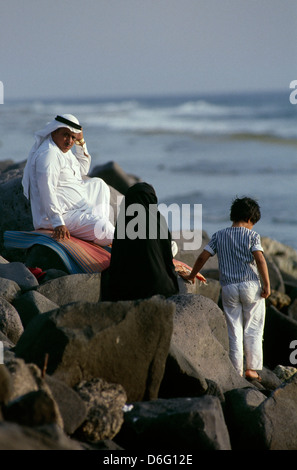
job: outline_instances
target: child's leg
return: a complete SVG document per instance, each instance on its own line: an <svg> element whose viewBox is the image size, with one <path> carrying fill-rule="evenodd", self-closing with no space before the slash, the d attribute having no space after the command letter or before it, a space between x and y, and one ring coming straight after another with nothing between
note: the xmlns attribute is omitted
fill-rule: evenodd
<svg viewBox="0 0 297 470"><path fill-rule="evenodd" d="M244 350L246 361L246 369L249 369L253 371L262 369L263 365L263 336L265 317L265 312L266 308L265 299L261 297L261 287L258 283L251 282L247 283L242 283L241 286L240 296L243 307L244 328L243 337Z"/></svg>
<svg viewBox="0 0 297 470"><path fill-rule="evenodd" d="M222 291L222 302L228 329L229 343L229 354L231 362L240 375L243 375L243 323L242 306L240 302L239 295L238 285L232 284L233 285L223 286Z"/></svg>

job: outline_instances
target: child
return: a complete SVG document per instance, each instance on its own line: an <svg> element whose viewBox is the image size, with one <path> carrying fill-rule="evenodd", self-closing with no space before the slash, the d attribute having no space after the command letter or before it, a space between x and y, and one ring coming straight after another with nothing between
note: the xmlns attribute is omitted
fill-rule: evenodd
<svg viewBox="0 0 297 470"><path fill-rule="evenodd" d="M233 223L231 227L216 232L197 259L190 274L182 277L194 282L195 276L202 268L210 256L217 254L218 258L220 277L220 281L222 288L222 301L228 328L230 352L230 358L237 371L243 376L243 358L245 354L246 366L245 377L249 380L262 380L257 371L263 369L262 344L265 315L265 300L270 294L270 283L267 265L264 257L259 234L252 230L254 225L260 220L261 215L258 203L252 199L246 197L235 199L231 207L230 218ZM260 278L263 282L261 287Z"/></svg>

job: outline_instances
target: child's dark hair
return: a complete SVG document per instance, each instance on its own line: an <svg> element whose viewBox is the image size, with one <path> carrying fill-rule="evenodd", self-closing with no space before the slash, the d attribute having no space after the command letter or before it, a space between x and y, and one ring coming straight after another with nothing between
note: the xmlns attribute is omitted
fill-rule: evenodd
<svg viewBox="0 0 297 470"><path fill-rule="evenodd" d="M260 207L256 201L248 197L244 197L242 198L236 198L233 202L231 206L230 215L230 220L234 222L244 221L247 222L250 220L254 225L260 220L261 216Z"/></svg>

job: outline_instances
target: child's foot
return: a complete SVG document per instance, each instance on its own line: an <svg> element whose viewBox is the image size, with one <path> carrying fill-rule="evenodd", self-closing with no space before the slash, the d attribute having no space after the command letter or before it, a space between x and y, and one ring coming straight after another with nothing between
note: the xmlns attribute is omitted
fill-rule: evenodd
<svg viewBox="0 0 297 470"><path fill-rule="evenodd" d="M261 378L259 374L254 370L250 369L247 369L245 373L245 378L248 380L256 380L260 382L261 382Z"/></svg>

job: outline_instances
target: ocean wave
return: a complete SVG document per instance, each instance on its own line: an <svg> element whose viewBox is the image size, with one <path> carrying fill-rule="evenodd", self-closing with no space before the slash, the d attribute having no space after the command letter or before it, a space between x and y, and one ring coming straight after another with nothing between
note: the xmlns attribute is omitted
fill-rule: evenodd
<svg viewBox="0 0 297 470"><path fill-rule="evenodd" d="M255 139L265 141L284 143L285 140L295 144L297 140L297 132L296 119L293 106L289 104L288 97L252 96L231 96L229 97L197 97L189 98L181 97L145 99L134 98L120 99L88 99L82 100L70 99L66 100L56 99L44 101L38 100L19 102L14 103L2 108L4 121L9 125L13 121L16 114L28 116L28 122L35 126L37 121L43 121L47 122L56 114L66 112L76 115L82 123L85 128L90 127L94 129L152 135L183 135L195 138L205 137L210 138L214 137L247 140Z"/></svg>

